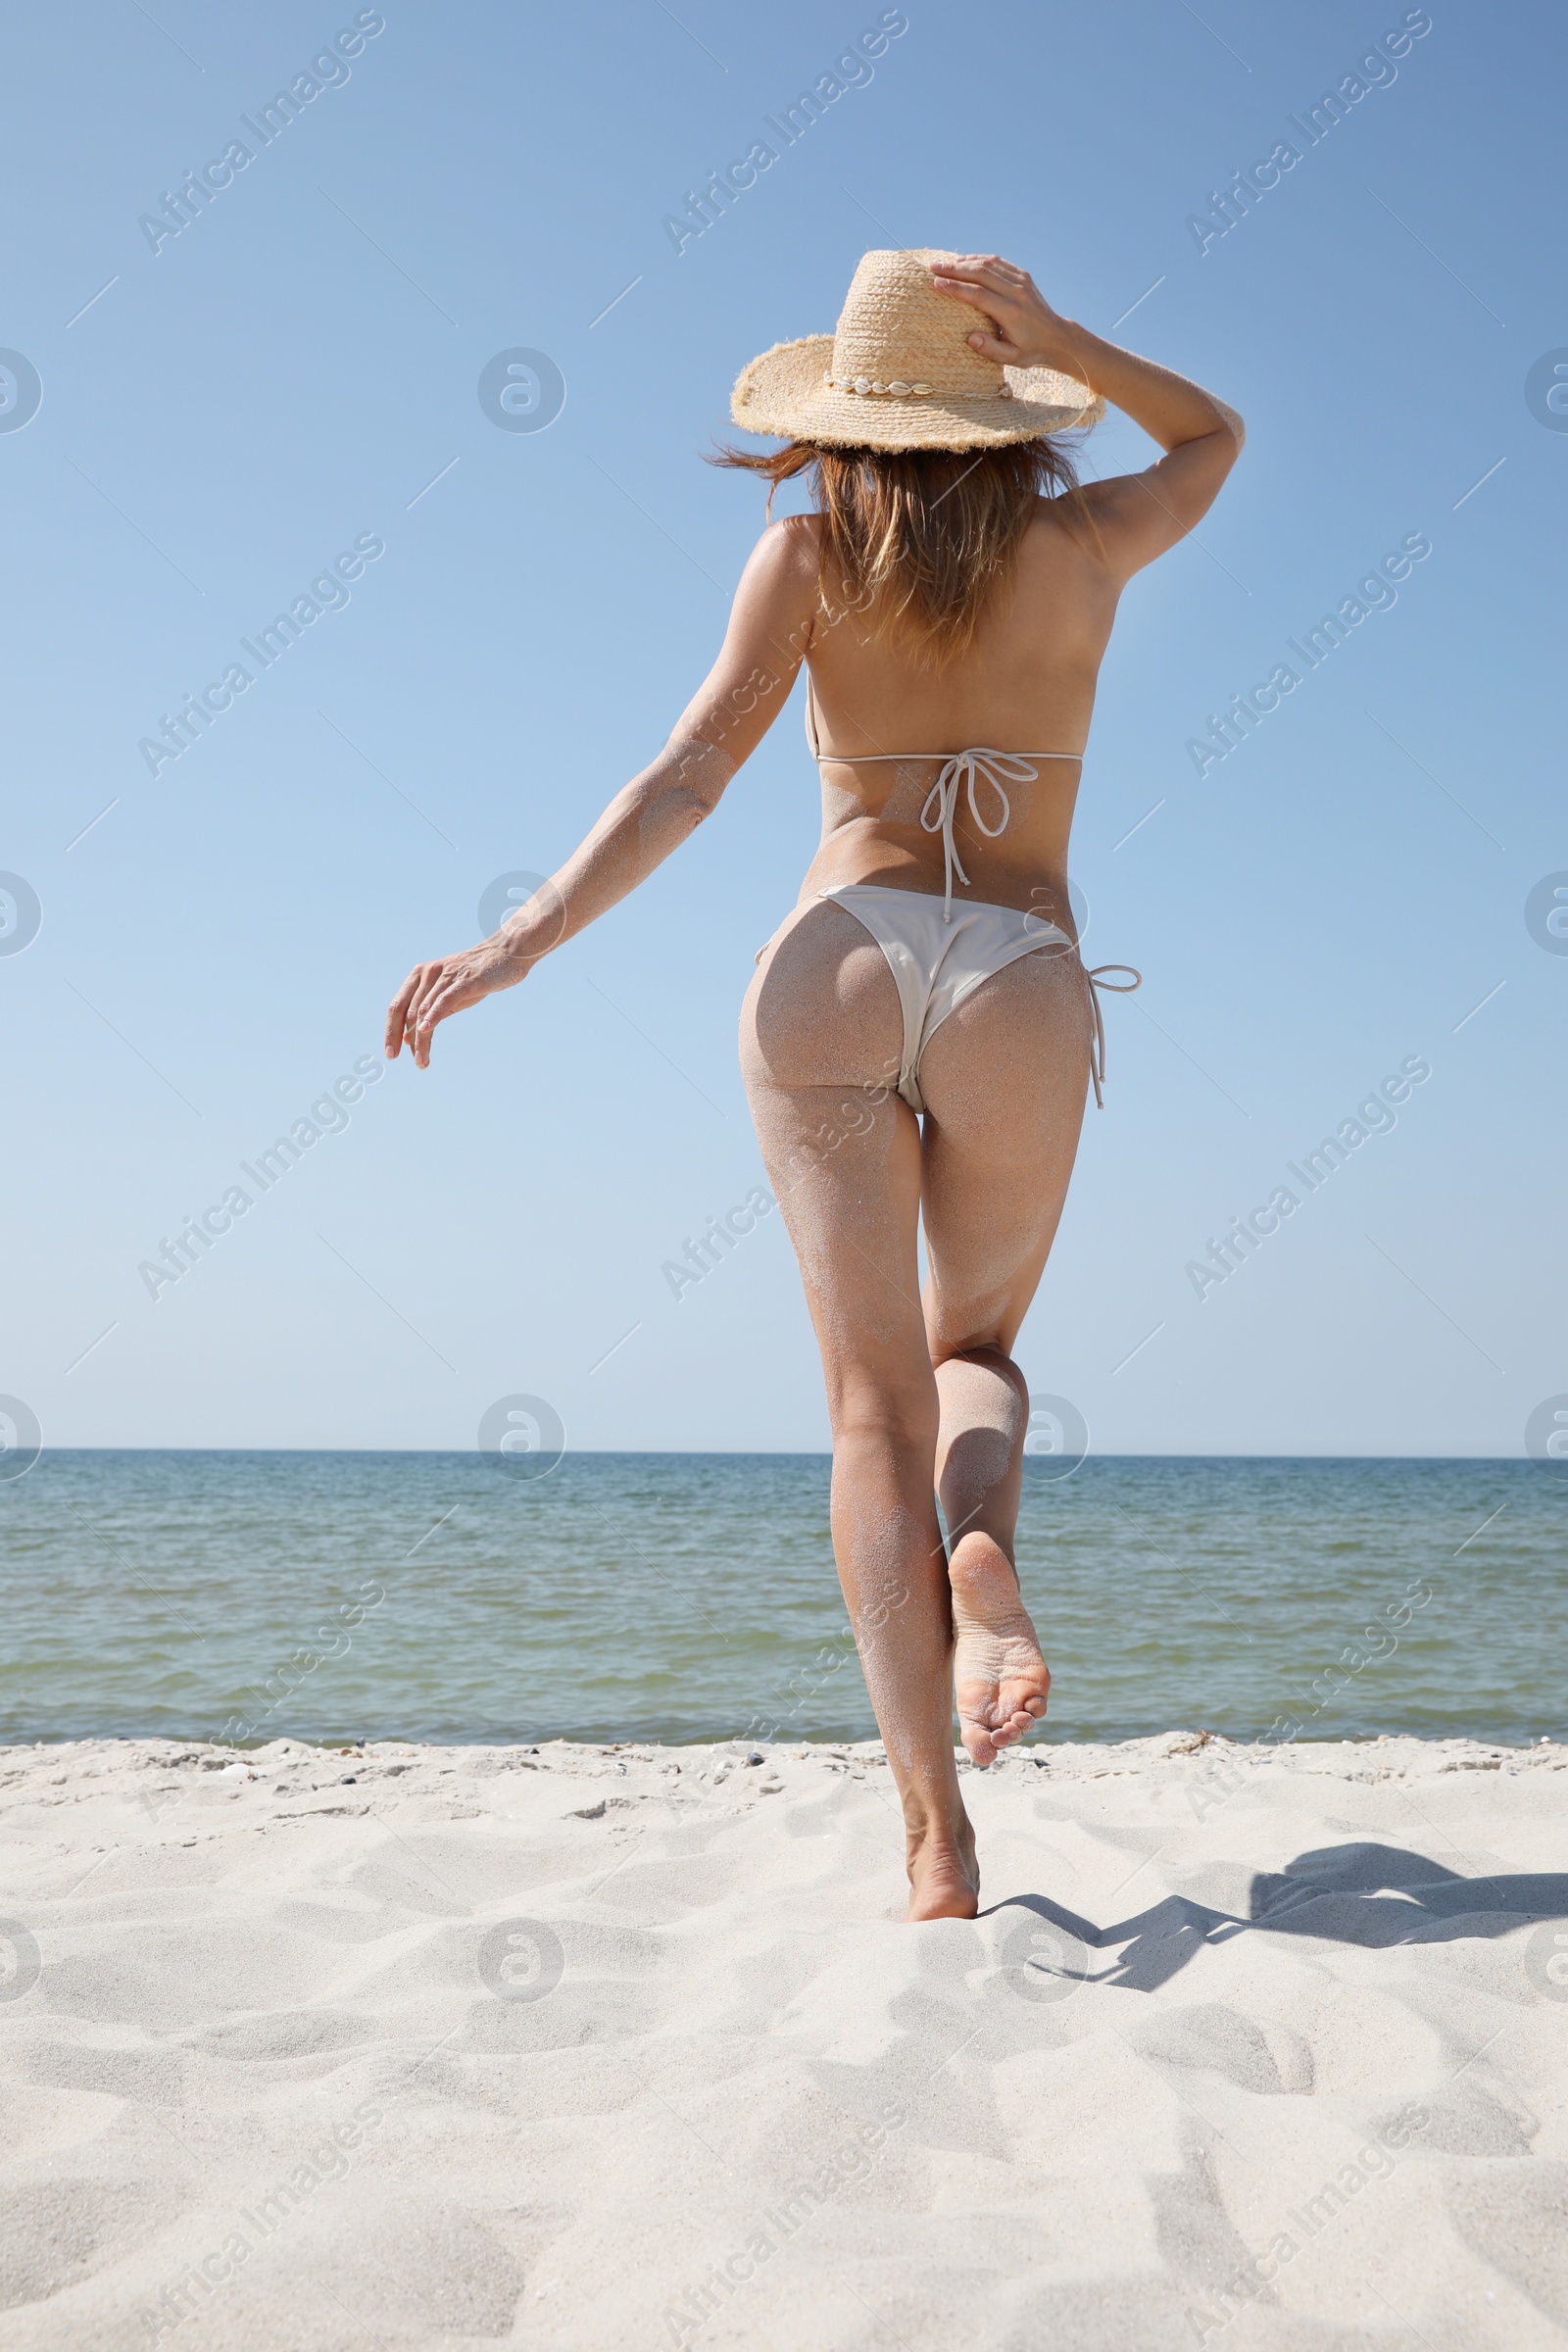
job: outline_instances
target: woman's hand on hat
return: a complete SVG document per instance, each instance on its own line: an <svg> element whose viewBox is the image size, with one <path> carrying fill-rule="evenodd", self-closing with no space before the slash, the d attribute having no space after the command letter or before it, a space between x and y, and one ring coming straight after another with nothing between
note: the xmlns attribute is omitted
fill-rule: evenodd
<svg viewBox="0 0 1568 2352"><path fill-rule="evenodd" d="M938 290L986 314L997 331L976 328L965 338L972 348L993 360L1011 367L1054 367L1071 372L1070 326L1045 301L1028 272L996 256L962 256L931 273Z"/></svg>

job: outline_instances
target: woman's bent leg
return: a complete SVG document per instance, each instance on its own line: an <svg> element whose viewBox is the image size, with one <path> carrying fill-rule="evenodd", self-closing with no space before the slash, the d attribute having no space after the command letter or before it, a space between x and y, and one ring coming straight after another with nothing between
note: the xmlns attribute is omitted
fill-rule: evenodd
<svg viewBox="0 0 1568 2352"><path fill-rule="evenodd" d="M1045 1712L1050 1678L1018 1588L1014 1538L1029 1410L1026 1383L1010 1352L1054 1238L1073 1165L1087 1088L1091 1018L1084 976L1076 956L1042 951L1006 966L984 984L937 1030L921 1061L921 1088L929 1110L924 1143L924 1203L931 1273L925 1300L929 1342L941 1399L938 1481L951 1543L959 1724L965 1746L981 1766L1029 1730Z"/></svg>
<svg viewBox="0 0 1568 2352"><path fill-rule="evenodd" d="M742 1021L742 1063L763 1157L794 1244L821 1351L833 1433L832 1522L836 1560L870 1694L904 1810L912 1919L975 1914L978 1886L972 1836L958 1790L952 1732L952 1630L950 1587L933 1493L939 1403L918 1293L916 1250L921 1149L915 1117L888 1087L901 1055L902 1009L881 951L845 909L823 902L808 907L772 947L748 996Z"/></svg>

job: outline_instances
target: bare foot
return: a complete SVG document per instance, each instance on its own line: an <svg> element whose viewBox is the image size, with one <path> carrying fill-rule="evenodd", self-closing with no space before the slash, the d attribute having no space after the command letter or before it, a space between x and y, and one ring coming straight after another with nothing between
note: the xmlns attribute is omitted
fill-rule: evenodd
<svg viewBox="0 0 1568 2352"><path fill-rule="evenodd" d="M978 1911L979 1876L973 1829L966 1816L961 1816L956 1832L908 1830L906 1865L911 1890L906 1923L946 1918L974 1918Z"/></svg>
<svg viewBox="0 0 1568 2352"><path fill-rule="evenodd" d="M975 1531L961 1537L949 1561L956 1642L955 1677L961 1740L973 1762L982 1768L993 1763L1004 1748L1033 1729L1046 1710L1051 1678L1023 1602L1014 1569L991 1536Z"/></svg>

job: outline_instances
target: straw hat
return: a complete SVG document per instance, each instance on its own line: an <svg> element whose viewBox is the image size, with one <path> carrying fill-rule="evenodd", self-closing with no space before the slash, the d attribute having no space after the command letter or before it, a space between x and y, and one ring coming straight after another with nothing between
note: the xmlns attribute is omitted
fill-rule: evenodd
<svg viewBox="0 0 1568 2352"><path fill-rule="evenodd" d="M983 315L934 286L930 269L961 258L937 249L868 251L859 261L834 336L818 335L776 345L743 369L732 394L732 416L749 431L842 447L959 449L1002 445L1097 421L1104 408L1086 386L1050 368L1005 367L972 349L966 339Z"/></svg>

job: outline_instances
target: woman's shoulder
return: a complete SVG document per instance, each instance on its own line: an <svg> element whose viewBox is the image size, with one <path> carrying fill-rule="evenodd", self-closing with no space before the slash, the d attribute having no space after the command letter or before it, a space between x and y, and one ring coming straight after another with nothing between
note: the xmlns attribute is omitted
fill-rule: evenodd
<svg viewBox="0 0 1568 2352"><path fill-rule="evenodd" d="M791 606L814 599L821 562L820 518L815 514L778 518L767 524L751 552L743 575L743 586L751 597L760 594L773 602Z"/></svg>
<svg viewBox="0 0 1568 2352"><path fill-rule="evenodd" d="M808 569L813 576L819 565L822 542L823 517L817 512L772 519L766 524L753 552L752 561L781 572Z"/></svg>
<svg viewBox="0 0 1568 2352"><path fill-rule="evenodd" d="M1107 557L1102 526L1105 510L1095 494L1102 485L1091 483L1034 498L1032 514L1023 541L1023 552L1037 562L1060 565L1063 560L1102 566Z"/></svg>
<svg viewBox="0 0 1568 2352"><path fill-rule="evenodd" d="M783 517L768 524L751 552L736 591L735 616L760 630L764 638L782 643L808 643L811 620L817 599L820 564L820 545L814 515Z"/></svg>

